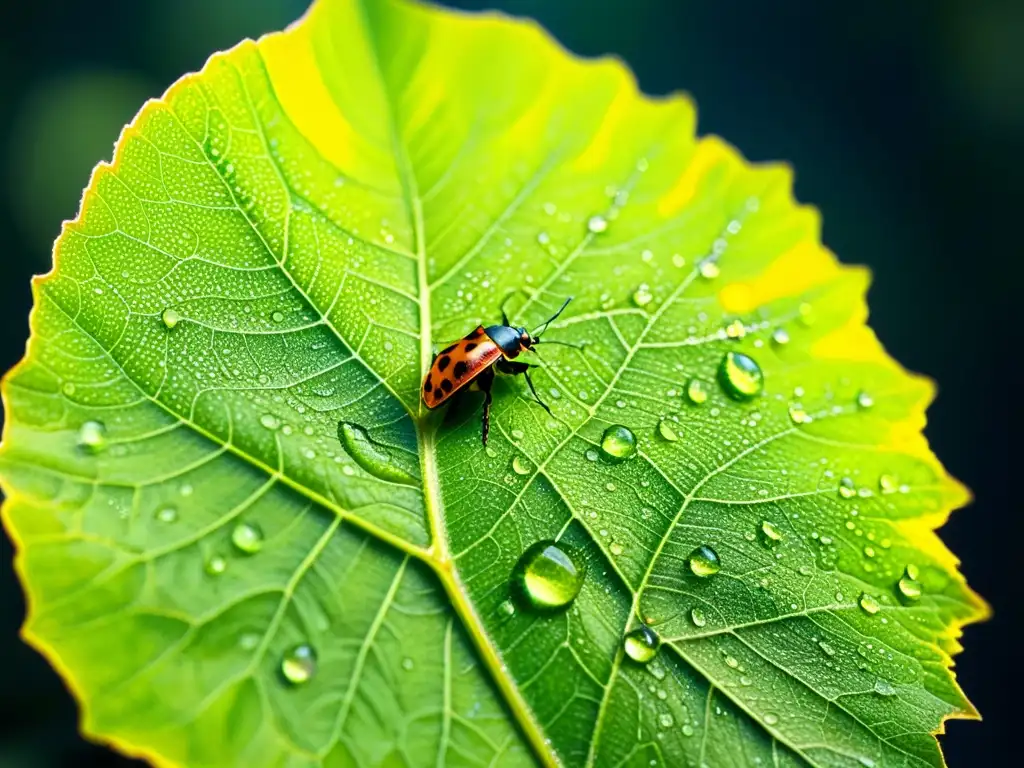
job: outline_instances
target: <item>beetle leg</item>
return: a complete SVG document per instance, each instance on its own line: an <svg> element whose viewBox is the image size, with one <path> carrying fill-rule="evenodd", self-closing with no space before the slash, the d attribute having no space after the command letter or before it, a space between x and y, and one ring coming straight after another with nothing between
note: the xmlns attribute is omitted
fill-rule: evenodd
<svg viewBox="0 0 1024 768"><path fill-rule="evenodd" d="M548 414L553 416L550 408L539 397L533 383L528 370L524 370L523 374L533 395L536 400L545 410Z"/></svg>
<svg viewBox="0 0 1024 768"><path fill-rule="evenodd" d="M480 373L476 380L478 387L484 394L484 399L482 421L482 442L485 447L487 443L489 430L490 412L492 401L492 387L494 379L494 373L491 367Z"/></svg>

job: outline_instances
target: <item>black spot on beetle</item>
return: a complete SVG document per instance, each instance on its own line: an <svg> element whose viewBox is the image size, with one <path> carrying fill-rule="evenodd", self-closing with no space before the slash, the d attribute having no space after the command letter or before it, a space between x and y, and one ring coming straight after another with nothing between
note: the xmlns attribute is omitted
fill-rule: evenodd
<svg viewBox="0 0 1024 768"><path fill-rule="evenodd" d="M456 378L461 378L467 373L468 367L465 361L460 361L455 364L453 369L453 373Z"/></svg>
<svg viewBox="0 0 1024 768"><path fill-rule="evenodd" d="M451 361L450 357L444 354L437 360L437 367L439 371L443 372L449 365Z"/></svg>
<svg viewBox="0 0 1024 768"><path fill-rule="evenodd" d="M469 352L477 348L478 344L474 342L473 342L466 344L465 349L466 352Z"/></svg>
<svg viewBox="0 0 1024 768"><path fill-rule="evenodd" d="M446 392L451 392L453 388L453 384L451 380L446 378L442 380L440 385L442 389Z"/></svg>
<svg viewBox="0 0 1024 768"><path fill-rule="evenodd" d="M429 374L425 381L423 386L423 390L428 393L432 392L433 386L432 381Z"/></svg>
<svg viewBox="0 0 1024 768"><path fill-rule="evenodd" d="M437 401L441 400L443 395L441 389L436 389L433 395L434 400Z"/></svg>
<svg viewBox="0 0 1024 768"><path fill-rule="evenodd" d="M443 350L440 354L441 355L445 355L449 354L455 349L456 345L457 344L452 344Z"/></svg>

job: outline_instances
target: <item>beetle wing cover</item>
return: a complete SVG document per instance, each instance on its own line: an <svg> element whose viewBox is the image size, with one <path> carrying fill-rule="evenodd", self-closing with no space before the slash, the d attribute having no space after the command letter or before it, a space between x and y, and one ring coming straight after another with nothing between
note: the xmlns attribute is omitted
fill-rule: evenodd
<svg viewBox="0 0 1024 768"><path fill-rule="evenodd" d="M438 354L424 380L422 388L422 398L428 408L434 408L442 404L453 394L471 382L483 370L494 363L501 355L501 350L486 334L483 327L479 326L476 330Z"/></svg>

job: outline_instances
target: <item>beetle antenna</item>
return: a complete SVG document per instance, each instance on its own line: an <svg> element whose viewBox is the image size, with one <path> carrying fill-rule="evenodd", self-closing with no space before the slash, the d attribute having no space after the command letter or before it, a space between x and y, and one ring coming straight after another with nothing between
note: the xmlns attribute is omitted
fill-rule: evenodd
<svg viewBox="0 0 1024 768"><path fill-rule="evenodd" d="M532 335L535 339L539 339L542 334L546 331L551 322L553 322L564 311L568 304L572 301L573 297L569 296L564 302L558 310L551 317L535 330Z"/></svg>
<svg viewBox="0 0 1024 768"><path fill-rule="evenodd" d="M534 344L551 344L564 346L583 351L584 347L584 343L574 343L558 340L551 339L549 340L535 340Z"/></svg>

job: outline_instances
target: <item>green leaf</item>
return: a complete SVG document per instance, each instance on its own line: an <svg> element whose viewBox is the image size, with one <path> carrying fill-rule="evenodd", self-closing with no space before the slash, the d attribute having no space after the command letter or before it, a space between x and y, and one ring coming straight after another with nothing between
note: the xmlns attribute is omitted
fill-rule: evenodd
<svg viewBox="0 0 1024 768"><path fill-rule="evenodd" d="M91 180L78 215L56 243L54 272L36 281L28 355L5 381L4 515L30 605L25 637L59 668L81 703L84 733L165 766L478 765L941 766L936 735L946 718L976 715L949 671L961 627L986 612L933 531L967 495L930 454L921 432L932 386L895 365L864 324L866 271L843 267L820 244L817 212L794 204L786 167L752 167L720 140L694 138L694 108L685 98L644 98L621 63L571 58L534 25L494 15L460 15L392 0L322 0L291 29L218 55L143 109ZM584 346L543 346L534 378L551 416L535 403L520 376L497 380L489 446L481 446L479 395L427 412L418 390L435 348L499 318L503 298L512 317L531 328L575 296L545 338ZM568 610L540 612L510 600L510 575L525 549L549 538L578 549L588 574ZM661 648L646 666L624 655L622 637L645 623L660 635ZM603 453L603 434L616 424L634 433L636 452L628 449Z"/></svg>

